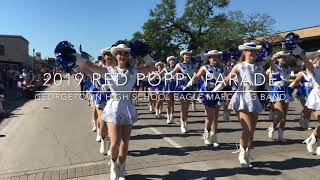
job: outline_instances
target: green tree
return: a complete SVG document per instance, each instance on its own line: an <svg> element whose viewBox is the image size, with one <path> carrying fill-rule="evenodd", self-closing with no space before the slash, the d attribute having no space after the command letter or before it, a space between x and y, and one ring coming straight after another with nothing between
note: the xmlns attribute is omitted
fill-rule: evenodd
<svg viewBox="0 0 320 180"><path fill-rule="evenodd" d="M236 11L225 13L216 10L229 6L230 0L186 0L185 6L182 14L179 18L176 13L176 0L162 0L154 9L150 11L150 19L145 22L143 26L143 33L137 32L133 35L133 39L144 38L153 50L153 56L158 60L164 60L167 55L177 55L178 51L184 48L188 48L192 50L196 53L200 53L209 48L213 48L221 50L232 47L236 47L241 43L248 40L254 39L259 36L264 36L273 32L272 26L275 22L271 17L266 14L258 14L245 15L240 11Z"/></svg>

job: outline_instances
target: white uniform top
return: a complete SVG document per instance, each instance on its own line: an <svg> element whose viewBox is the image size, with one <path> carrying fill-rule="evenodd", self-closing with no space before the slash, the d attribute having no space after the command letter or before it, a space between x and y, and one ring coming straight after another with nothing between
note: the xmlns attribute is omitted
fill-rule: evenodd
<svg viewBox="0 0 320 180"><path fill-rule="evenodd" d="M186 74L192 78L194 74L195 72L196 74L196 66L194 64L188 63L178 63L176 66L180 69L181 73Z"/></svg>
<svg viewBox="0 0 320 180"><path fill-rule="evenodd" d="M123 91L132 91L133 87L136 82L137 78L137 71L135 68L121 69L117 67L109 66L107 66L108 73L106 77L107 77L107 79L108 85L113 96L114 95L130 95L130 93L128 92L120 92ZM119 75L122 74L124 75Z"/></svg>
<svg viewBox="0 0 320 180"><path fill-rule="evenodd" d="M320 111L320 67L314 66L314 69L313 73L311 77L311 81L313 85L313 88L310 93L307 99L305 106L313 110Z"/></svg>
<svg viewBox="0 0 320 180"><path fill-rule="evenodd" d="M120 125L131 125L137 121L137 114L136 109L131 100L131 92L136 81L137 77L137 71L135 68L121 69L117 67L107 66L108 74L106 75L106 79L111 92L111 99L107 103L104 109L102 119L108 123L112 123ZM118 76L117 74L121 73L124 75Z"/></svg>
<svg viewBox="0 0 320 180"><path fill-rule="evenodd" d="M219 77L220 75L220 81L224 79L221 79L221 77L224 78L224 71L225 71L223 66L217 65L216 66L212 65L205 65L203 66L202 67L206 73L207 74L211 74L212 76L212 79L217 80ZM204 78L211 78L210 76L205 75L201 78L204 80L206 79Z"/></svg>
<svg viewBox="0 0 320 180"><path fill-rule="evenodd" d="M252 64L244 62L240 63L238 63L235 67L239 72L240 74L238 78L238 91L236 91L233 95L229 104L229 109L236 111L240 111L253 112L257 113L262 111L263 109L262 105L260 101L256 92L254 92L255 88L255 84L254 83L255 73L263 73L263 66L260 64ZM257 83L260 83L261 80L257 79ZM242 81L246 81L244 82L242 84Z"/></svg>
<svg viewBox="0 0 320 180"><path fill-rule="evenodd" d="M259 84L261 84L263 81L262 77L259 75L255 75L258 73L263 74L264 72L263 66L260 64L252 64L244 62L238 64L234 67L239 71L238 82L238 90L255 90L255 83ZM256 82L255 82L255 78L257 78ZM249 82L251 83L246 83Z"/></svg>

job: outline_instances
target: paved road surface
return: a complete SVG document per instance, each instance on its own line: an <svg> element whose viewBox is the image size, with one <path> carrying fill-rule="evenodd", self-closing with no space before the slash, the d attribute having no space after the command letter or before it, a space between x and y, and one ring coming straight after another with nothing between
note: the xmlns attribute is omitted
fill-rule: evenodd
<svg viewBox="0 0 320 180"><path fill-rule="evenodd" d="M241 133L241 127L234 114L229 122L220 121L219 128L219 138L222 145L222 149L215 150L211 147L205 146L201 137L205 115L201 104L198 104L198 110L194 112L190 110L189 134L181 135L177 124L167 125L164 119L156 119L153 114L149 113L147 103L142 101L137 107L139 114L139 120L135 125L131 140L128 162L128 179L237 179L304 179L315 179L319 178L320 162L319 157L306 153L305 146L300 143L309 135L310 131L303 131L298 128L297 119L300 113L300 106L296 102L290 105L286 135L288 143L282 144L266 138L266 129L270 124L266 111L260 116L255 139L255 148L253 152L255 170L241 170L238 163L237 154L232 153L236 148L236 144ZM0 125L0 180L7 179L108 179L108 171L106 167L107 157L99 154L99 145L95 140L95 134L91 132L89 108L86 101L81 101L78 95L74 95L72 100L51 100L31 101L15 111L14 116L7 119ZM50 87L45 91L74 91L79 89L73 83L68 87L65 80L61 87ZM176 106L175 119L178 120L179 106ZM316 126L318 122L312 121L311 126Z"/></svg>

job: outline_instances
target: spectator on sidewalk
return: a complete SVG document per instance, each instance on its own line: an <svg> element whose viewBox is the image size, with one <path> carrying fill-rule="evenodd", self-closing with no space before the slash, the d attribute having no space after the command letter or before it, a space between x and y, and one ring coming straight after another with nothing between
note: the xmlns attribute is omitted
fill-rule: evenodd
<svg viewBox="0 0 320 180"><path fill-rule="evenodd" d="M17 86L19 94L20 95L26 96L26 97L30 98L34 95L35 89L34 90L34 85L29 84L25 78L23 77L25 76L20 75L19 77L19 81L17 82Z"/></svg>
<svg viewBox="0 0 320 180"><path fill-rule="evenodd" d="M4 94L5 86L5 81L3 79L3 74L0 74L0 115L5 114L6 112L6 111L3 106L4 96L5 98Z"/></svg>

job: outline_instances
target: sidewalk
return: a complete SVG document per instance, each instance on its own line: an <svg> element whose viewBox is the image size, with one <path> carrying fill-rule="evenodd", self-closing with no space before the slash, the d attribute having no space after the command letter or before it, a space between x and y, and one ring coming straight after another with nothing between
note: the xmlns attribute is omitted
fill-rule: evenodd
<svg viewBox="0 0 320 180"><path fill-rule="evenodd" d="M205 179L209 180L216 179L231 179L238 180L257 179L261 180L268 179L278 180L283 179L309 179L313 177L318 177L318 173L320 169L320 158L307 153L305 146L301 142L311 131L301 131L298 127L297 119L300 114L301 107L298 102L292 103L290 106L287 125L286 137L288 141L285 145L266 138L266 129L270 124L268 117L268 112L263 112L259 118L259 122L256 133L254 149L252 152L254 169L250 170L241 169L237 158L238 154L231 153L236 150L236 146L242 130L236 117L232 113L231 122L221 121L223 112L224 111L220 111L219 126L219 139L221 143L222 149L216 150L203 144L203 140L200 139L203 131L203 123L205 116L202 105L197 103L197 111L190 111L189 127L190 131L185 135L180 135L178 124L168 125L165 122L165 118L157 119L148 110L147 102L141 102L137 108L139 115L139 121L135 124L131 139L128 156L127 164L128 180L158 179L183 180ZM67 179L90 180L105 180L109 179L108 157L102 157L106 160L99 160L90 162L86 161L65 166L47 166L50 168L35 169L4 174L0 174L0 180L58 180ZM92 147L91 151L97 152L99 143L93 142L93 138L89 137L89 141L95 145L89 145L89 142L85 145ZM90 132L90 125L86 126L81 129L83 135L87 130L90 135L94 136L94 133ZM178 120L179 106L175 110L175 120ZM61 106L62 109L74 107L77 102L69 106ZM81 112L77 118L87 115L87 112ZM64 138L70 137L70 134L59 134ZM51 105L52 111L59 112L55 106ZM318 122L312 121L311 126L314 127ZM76 154L74 149L70 149L70 153ZM80 136L81 141L88 141ZM58 142L63 145L61 138ZM52 118L51 122L58 122ZM88 151L82 150L87 155ZM47 150L48 156L51 150ZM56 128L61 126L57 124Z"/></svg>
<svg viewBox="0 0 320 180"><path fill-rule="evenodd" d="M275 180L279 179L301 179L312 176L317 177L320 169L320 160L311 155L298 151L292 151L273 154L263 153L254 155L255 161L253 164L256 168L248 170L239 168L237 160L235 159L237 155L226 154L217 158L209 155L200 157L196 156L192 156L187 158L174 158L163 161L155 160L151 162L135 161L128 161L127 168L128 175L127 180L160 179L168 179L172 180L183 179L205 179L209 180L218 179L231 179L242 180L249 179L270 180L270 178ZM62 167L55 169L53 168L44 170L30 171L12 175L0 176L0 180L14 180L18 179L23 180L61 180L65 179L92 180L109 180L109 174L107 166L105 161L95 162L85 164L75 165L71 167Z"/></svg>

